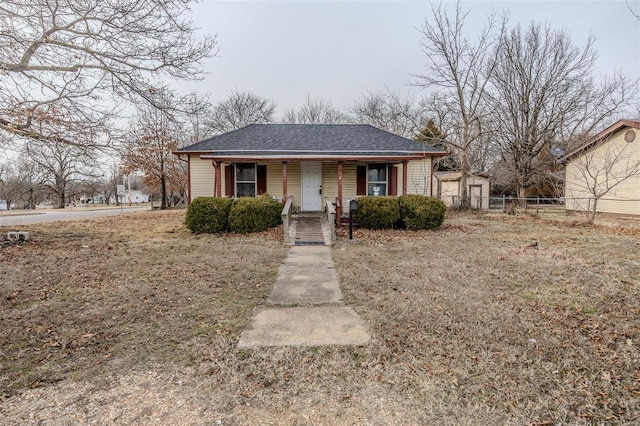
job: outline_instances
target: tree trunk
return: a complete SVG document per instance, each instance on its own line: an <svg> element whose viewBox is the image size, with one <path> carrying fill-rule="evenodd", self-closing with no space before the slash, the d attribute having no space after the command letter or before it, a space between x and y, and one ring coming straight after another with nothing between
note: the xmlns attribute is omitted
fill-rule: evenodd
<svg viewBox="0 0 640 426"><path fill-rule="evenodd" d="M161 204L160 209L164 210L165 209L167 208L166 197L167 199L166 180L164 175L162 175L161 180Z"/></svg>
<svg viewBox="0 0 640 426"><path fill-rule="evenodd" d="M592 207L590 210L588 220L589 223L593 223L594 222L597 211L597 206L598 200L599 199L594 197L592 200Z"/></svg>
<svg viewBox="0 0 640 426"><path fill-rule="evenodd" d="M468 170L467 154L465 150L462 150L460 154L460 168L461 172L460 185L460 189L459 193L460 199L459 208L462 210L468 210L470 207L468 192L467 178Z"/></svg>
<svg viewBox="0 0 640 426"><path fill-rule="evenodd" d="M518 203L521 207L526 208L527 204L527 199L526 201L527 196L527 192L525 187L521 185L520 185L518 189Z"/></svg>
<svg viewBox="0 0 640 426"><path fill-rule="evenodd" d="M64 187L58 187L56 193L57 191L58 199L58 208L64 209L65 207L65 196L66 196Z"/></svg>
<svg viewBox="0 0 640 426"><path fill-rule="evenodd" d="M35 205L33 192L34 192L32 187L29 191L29 199L28 204L29 202L29 208L33 210L34 208L35 210Z"/></svg>

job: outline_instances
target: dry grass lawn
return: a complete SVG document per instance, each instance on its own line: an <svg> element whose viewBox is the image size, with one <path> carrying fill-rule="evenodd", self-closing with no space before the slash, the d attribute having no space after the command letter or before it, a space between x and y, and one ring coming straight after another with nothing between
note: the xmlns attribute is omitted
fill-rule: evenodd
<svg viewBox="0 0 640 426"><path fill-rule="evenodd" d="M262 308L285 253L280 230L253 236L190 235L182 226L184 211L139 213L91 220L29 226L34 242L0 248L0 423L5 424L452 424L564 425L569 424L637 424L640 420L640 228L575 225L531 218L453 216L436 232L380 232L357 230L351 243L342 231L334 256L346 302L362 316L373 338L366 347L349 347L236 349L238 337L256 311Z"/></svg>

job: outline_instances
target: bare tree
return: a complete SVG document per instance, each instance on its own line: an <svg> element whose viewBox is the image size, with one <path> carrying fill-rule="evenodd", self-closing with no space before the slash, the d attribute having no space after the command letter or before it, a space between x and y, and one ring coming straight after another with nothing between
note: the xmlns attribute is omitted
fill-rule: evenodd
<svg viewBox="0 0 640 426"><path fill-rule="evenodd" d="M189 137L185 144L191 144L199 142L214 134L212 130L207 123L210 118L213 114L212 109L208 96L199 95L194 92L183 97L181 101L181 106L177 112L180 115L185 118L185 125Z"/></svg>
<svg viewBox="0 0 640 426"><path fill-rule="evenodd" d="M60 143L52 143L33 140L26 143L22 153L36 165L31 176L39 175L39 178L55 197L58 208L64 208L69 185L81 181L82 179L95 177L101 174L97 170L95 158L90 150L85 147Z"/></svg>
<svg viewBox="0 0 640 426"><path fill-rule="evenodd" d="M422 101L417 101L411 97L402 97L399 93L388 90L383 93L371 93L365 96L361 101L357 101L350 110L355 122L359 123L368 124L406 138L415 139L425 127L428 120L424 105Z"/></svg>
<svg viewBox="0 0 640 426"><path fill-rule="evenodd" d="M186 187L186 171L184 178L172 177L171 173L184 172L184 168L174 163L181 162L179 158L172 154L172 151L180 147L185 136L181 123L175 115L169 114L168 110L176 109L170 105L177 105L180 101L171 100L171 95L167 93L164 99L166 104L165 108L159 109L148 106L139 108L136 119L132 126L129 143L122 158L124 173L131 173L135 171L142 171L145 176L145 183L153 188L159 188L161 193L161 209L167 208L168 195L170 191L170 182L177 182L182 181Z"/></svg>
<svg viewBox="0 0 640 426"><path fill-rule="evenodd" d="M487 25L479 34L475 42L464 35L464 24L469 12L462 9L459 2L450 17L443 5L432 6L432 16L426 19L421 29L421 43L427 62L424 73L415 75L417 85L426 88L436 88L441 90L429 99L431 116L435 119L438 126L447 137L448 144L457 155L461 174L460 192L462 209L469 206L466 178L471 168L469 156L473 145L482 142L489 129L486 122L487 115L486 100L489 81L496 63L493 47L498 41L505 24L497 22L494 15L490 16Z"/></svg>
<svg viewBox="0 0 640 426"><path fill-rule="evenodd" d="M0 199L6 201L7 209L11 209L11 205L16 205L20 208L35 208L36 200L39 196L42 188L41 183L37 179L34 170L34 164L27 158L22 156L13 161L14 165L6 164L0 164Z"/></svg>
<svg viewBox="0 0 640 426"><path fill-rule="evenodd" d="M593 47L594 39L590 38L583 49L574 46L567 31L554 29L533 22L525 32L519 26L504 35L495 50L498 60L491 81L491 109L494 113L497 130L497 140L501 146L501 152L511 170L515 187L520 198L526 198L528 188L535 184L547 170L549 152L579 134L588 134L614 115L636 95L637 89L630 86L621 75L596 83L593 73L597 55Z"/></svg>
<svg viewBox="0 0 640 426"><path fill-rule="evenodd" d="M631 144L621 140L604 140L601 145L579 154L567 168L567 179L575 188L580 192L589 194L591 198L589 202L589 221L593 223L597 210L598 201L608 194L613 193L618 186L634 176L640 176L640 162L630 149Z"/></svg>
<svg viewBox="0 0 640 426"><path fill-rule="evenodd" d="M627 7L631 13L636 19L640 20L640 9L638 10L634 10L629 2L629 0L626 0L626 3Z"/></svg>
<svg viewBox="0 0 640 426"><path fill-rule="evenodd" d="M115 201L115 205L119 205L120 201L117 195L117 187L118 183L122 181L122 173L121 168L117 163L113 163L106 174L101 180L100 192L103 197L104 204L110 204L112 197Z"/></svg>
<svg viewBox="0 0 640 426"><path fill-rule="evenodd" d="M93 146L107 141L114 117L120 110L117 104L144 101L159 107L154 96L163 85L162 78L195 79L203 75L198 63L211 54L216 42L211 36L196 40L192 23L185 17L189 10L189 0L5 0L0 5L0 118L0 136L5 141L17 137L40 141L59 142L81 146Z"/></svg>
<svg viewBox="0 0 640 426"><path fill-rule="evenodd" d="M351 122L350 116L334 108L330 101L326 101L321 99L313 99L308 95L304 104L298 111L292 110L287 111L283 119L283 123L296 124L346 124Z"/></svg>
<svg viewBox="0 0 640 426"><path fill-rule="evenodd" d="M239 91L235 90L227 98L214 105L212 119L207 122L207 127L217 134L224 133L252 124L261 123L269 123L274 121L273 117L276 107L273 101L250 92Z"/></svg>

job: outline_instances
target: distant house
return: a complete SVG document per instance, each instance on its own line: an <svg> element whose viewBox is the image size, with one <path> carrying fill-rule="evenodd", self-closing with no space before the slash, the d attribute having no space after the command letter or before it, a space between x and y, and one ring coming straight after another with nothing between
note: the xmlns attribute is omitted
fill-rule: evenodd
<svg viewBox="0 0 640 426"><path fill-rule="evenodd" d="M0 200L0 210L8 210L8 208L6 200Z"/></svg>
<svg viewBox="0 0 640 426"><path fill-rule="evenodd" d="M121 195L117 196L119 203L126 204L130 202L133 204L141 203L145 203L149 202L149 194L145 194L139 190L132 190L130 191L125 191L125 195ZM109 203L114 204L116 203L115 199L116 195L110 196Z"/></svg>
<svg viewBox="0 0 640 426"><path fill-rule="evenodd" d="M435 195L433 184L433 158L447 153L429 145L416 142L367 125L295 124L255 124L205 140L173 152L188 161L189 200L199 196L251 197L266 193L283 201L292 195L294 208L303 211L322 211L325 206L325 200L338 201L338 209L346 200L365 195L389 195L412 194Z"/></svg>
<svg viewBox="0 0 640 426"><path fill-rule="evenodd" d="M448 172L435 172L434 175L437 181L437 196L444 202L447 207L458 206L461 202L461 188L462 172ZM482 173L467 173L467 195L469 198L471 208L481 210L485 210L489 209L490 186L490 179L489 175Z"/></svg>
<svg viewBox="0 0 640 426"><path fill-rule="evenodd" d="M640 165L640 138L637 133L640 128L640 119L625 119L618 121L593 137L563 157L560 161L566 164L565 181L565 208L570 211L592 211L593 203L597 202L596 211L601 212L621 214L640 215L640 171L633 172L633 167ZM607 188L612 188L598 200L593 191L601 193Z"/></svg>

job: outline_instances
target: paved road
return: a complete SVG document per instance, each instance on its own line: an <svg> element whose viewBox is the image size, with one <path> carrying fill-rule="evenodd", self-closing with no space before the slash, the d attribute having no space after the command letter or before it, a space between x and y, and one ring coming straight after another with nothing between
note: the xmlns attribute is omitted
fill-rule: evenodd
<svg viewBox="0 0 640 426"><path fill-rule="evenodd" d="M120 214L121 212L120 208L84 211L80 207L75 209L41 213L10 216L5 216L0 213L0 226L10 226L31 224L64 220L72 220ZM123 213L143 211L148 211L150 207L135 207L123 209Z"/></svg>

